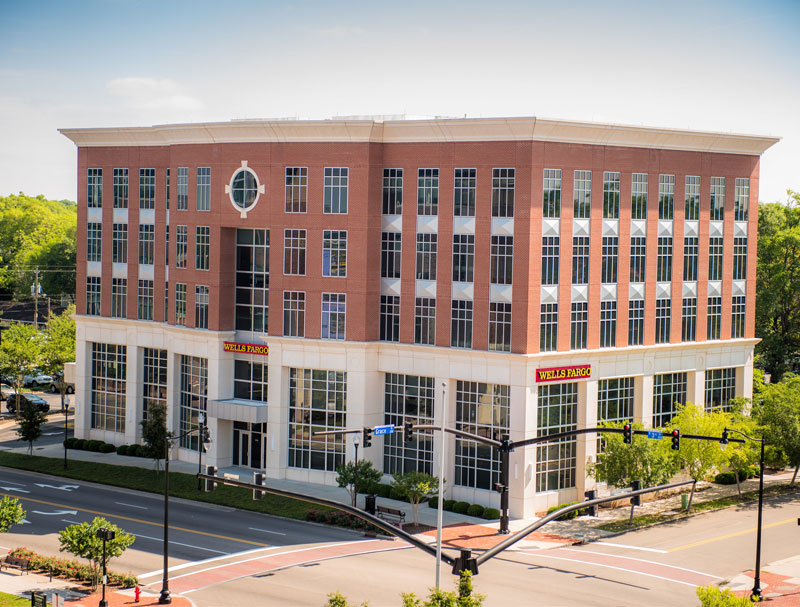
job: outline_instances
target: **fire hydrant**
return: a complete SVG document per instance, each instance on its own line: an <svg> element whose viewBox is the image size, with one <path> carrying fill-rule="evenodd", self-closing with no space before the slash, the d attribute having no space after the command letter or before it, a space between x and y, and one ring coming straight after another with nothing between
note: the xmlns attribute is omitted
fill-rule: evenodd
<svg viewBox="0 0 800 607"><path fill-rule="evenodd" d="M137 585L134 590L134 600L135 602L139 602L141 593L141 588Z"/></svg>

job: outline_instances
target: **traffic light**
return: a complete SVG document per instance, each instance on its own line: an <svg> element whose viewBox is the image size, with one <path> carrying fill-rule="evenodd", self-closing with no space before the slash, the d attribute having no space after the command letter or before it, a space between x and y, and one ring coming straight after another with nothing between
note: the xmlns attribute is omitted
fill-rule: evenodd
<svg viewBox="0 0 800 607"><path fill-rule="evenodd" d="M672 450L680 450L680 429L675 429L671 431L672 441Z"/></svg>
<svg viewBox="0 0 800 607"><path fill-rule="evenodd" d="M364 426L363 431L363 447L366 448L371 446L372 433L372 429Z"/></svg>
<svg viewBox="0 0 800 607"><path fill-rule="evenodd" d="M204 454L208 451L208 447L211 443L211 437L210 432L208 426L202 426L201 439L201 447Z"/></svg>
<svg viewBox="0 0 800 607"><path fill-rule="evenodd" d="M254 473L254 484L261 486L264 484L264 473ZM264 497L265 493L254 488L253 493L253 500L259 500Z"/></svg>
<svg viewBox="0 0 800 607"><path fill-rule="evenodd" d="M631 506L641 506L641 495L631 496ZM634 480L631 484L631 491L637 491L641 489L641 480Z"/></svg>
<svg viewBox="0 0 800 607"><path fill-rule="evenodd" d="M206 479L205 484L205 491L208 492L213 491L217 486L217 482L212 480ZM206 474L210 476L216 476L217 472L217 468L214 466L206 466Z"/></svg>
<svg viewBox="0 0 800 607"><path fill-rule="evenodd" d="M632 427L630 423L626 423L623 427L623 439L625 444L632 444Z"/></svg>
<svg viewBox="0 0 800 607"><path fill-rule="evenodd" d="M406 443L412 442L413 438L413 424L410 422L406 422L404 425L404 439Z"/></svg>

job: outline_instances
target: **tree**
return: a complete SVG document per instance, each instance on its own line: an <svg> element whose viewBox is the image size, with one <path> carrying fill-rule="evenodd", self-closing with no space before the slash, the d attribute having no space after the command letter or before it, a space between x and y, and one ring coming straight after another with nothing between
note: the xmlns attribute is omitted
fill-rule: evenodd
<svg viewBox="0 0 800 607"><path fill-rule="evenodd" d="M17 498L6 496L0 499L0 533L4 533L8 531L12 525L19 524L24 520L26 513Z"/></svg>
<svg viewBox="0 0 800 607"><path fill-rule="evenodd" d="M791 377L779 383L766 385L758 396L754 408L754 414L760 424L764 427L763 432L768 444L774 445L784 452L790 463L795 469L791 484L795 483L800 465L800 377Z"/></svg>
<svg viewBox="0 0 800 607"><path fill-rule="evenodd" d="M42 354L42 367L46 372L54 377L54 382L61 395L61 408L64 412L67 386L64 375L64 364L75 360L75 323L71 316L75 313L75 305L70 305L62 314L49 316L45 327Z"/></svg>
<svg viewBox="0 0 800 607"><path fill-rule="evenodd" d="M166 406L161 403L156 403L151 401L148 406L146 419L141 421L142 433L142 439L147 449L149 455L154 461L154 466L158 471L160 468L160 462L165 456L169 434L167 430L167 413Z"/></svg>
<svg viewBox="0 0 800 607"><path fill-rule="evenodd" d="M403 607L481 607L486 598L484 595L477 594L473 594L472 575L471 571L465 570L461 570L458 583L458 592L446 591L439 589L431 589L428 600L424 602L416 597L415 593L401 593Z"/></svg>
<svg viewBox="0 0 800 607"><path fill-rule="evenodd" d="M349 462L337 468L338 475L336 480L339 487L345 487L350 495L352 506L357 507L357 495L366 491L374 484L380 481L382 474L379 470L375 469L373 465L369 460L361 459L357 464L353 462Z"/></svg>
<svg viewBox="0 0 800 607"><path fill-rule="evenodd" d="M633 435L631 444L625 444L622 435L617 433L604 434L604 447L597 457L597 462L589 466L589 473L598 482L604 482L616 487L628 487L633 480L641 480L645 488L668 482L678 470L679 466L671 452L669 442L665 440L653 440ZM634 431L643 429L642 424L633 424ZM623 427L623 422L608 425L608 427Z"/></svg>
<svg viewBox="0 0 800 607"><path fill-rule="evenodd" d="M39 410L37 406L26 399L18 397L17 401L18 405L17 413L18 417L18 428L16 429L19 439L29 443L29 452L32 456L33 443L42 435L42 425L47 422L47 417L45 413Z"/></svg>
<svg viewBox="0 0 800 607"><path fill-rule="evenodd" d="M707 436L721 436L724 428L733 426L732 414L717 410L708 412L698 405L690 403L678 407L678 412L668 425L668 430L679 429L682 434L691 434ZM712 469L727 462L718 442L704 440L688 439L681 441L680 450L675 453L680 464L694 480L703 480Z"/></svg>
<svg viewBox="0 0 800 607"><path fill-rule="evenodd" d="M104 565L106 566L111 559L120 556L135 540L134 536L125 532L102 517L95 517L91 523L84 522L80 524L71 525L59 533L60 551L68 552L78 557L89 560L92 568L92 589L97 587L100 573ZM103 559L103 541L97 537L97 531L104 528L115 532L115 539L105 542L105 563Z"/></svg>
<svg viewBox="0 0 800 607"><path fill-rule="evenodd" d="M437 496L438 492L438 477L432 476L426 473L417 471L410 471L403 474L398 473L394 475L392 483L398 493L410 502L412 507L413 519L414 525L418 524L419 504L428 499Z"/></svg>
<svg viewBox="0 0 800 607"><path fill-rule="evenodd" d="M15 390L19 395L22 389L24 376L31 374L42 362L42 340L40 332L31 325L16 323L2 333L2 341L0 341L0 373L12 377Z"/></svg>

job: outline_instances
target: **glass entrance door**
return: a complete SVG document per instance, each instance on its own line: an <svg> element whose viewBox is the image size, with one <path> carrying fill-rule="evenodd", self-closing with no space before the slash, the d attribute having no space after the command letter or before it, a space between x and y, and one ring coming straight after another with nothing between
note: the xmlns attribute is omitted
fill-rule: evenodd
<svg viewBox="0 0 800 607"><path fill-rule="evenodd" d="M245 422L234 422L233 439L233 465L258 469L266 468L266 423L252 424Z"/></svg>

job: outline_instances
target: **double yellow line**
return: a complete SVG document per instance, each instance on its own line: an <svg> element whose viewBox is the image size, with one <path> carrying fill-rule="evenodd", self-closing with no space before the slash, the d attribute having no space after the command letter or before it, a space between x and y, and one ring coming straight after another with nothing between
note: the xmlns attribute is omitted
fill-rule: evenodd
<svg viewBox="0 0 800 607"><path fill-rule="evenodd" d="M757 527L752 528L724 535L699 541L666 550L668 552L675 552L691 548L702 545L748 534L757 531ZM772 523L766 525L762 525L762 530L787 524L796 522L797 518L796 517Z"/></svg>

